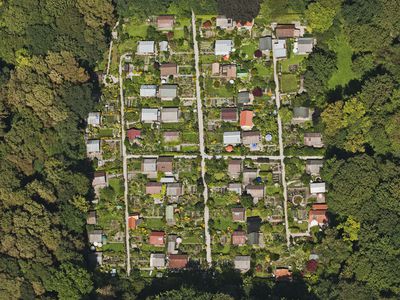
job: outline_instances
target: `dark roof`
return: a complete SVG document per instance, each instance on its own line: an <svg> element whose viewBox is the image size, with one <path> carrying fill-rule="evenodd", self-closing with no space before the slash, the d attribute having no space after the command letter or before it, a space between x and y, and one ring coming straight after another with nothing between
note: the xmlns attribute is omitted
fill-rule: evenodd
<svg viewBox="0 0 400 300"><path fill-rule="evenodd" d="M237 109L235 108L222 108L221 111L221 119L224 121L237 121L238 119Z"/></svg>
<svg viewBox="0 0 400 300"><path fill-rule="evenodd" d="M248 237L248 244L251 245L258 245L259 243L259 234L260 236L259 232L252 232L250 233L249 233L247 237Z"/></svg>
<svg viewBox="0 0 400 300"><path fill-rule="evenodd" d="M238 93L238 103L242 103L241 104L250 102L250 93L247 91L242 91Z"/></svg>
<svg viewBox="0 0 400 300"><path fill-rule="evenodd" d="M259 216L255 216L253 217L248 217L247 220L247 229L248 233L257 232L261 231L260 230L262 220L261 219Z"/></svg>
<svg viewBox="0 0 400 300"><path fill-rule="evenodd" d="M272 50L272 37L270 36L264 36L259 39L259 49L263 51L264 50Z"/></svg>
<svg viewBox="0 0 400 300"><path fill-rule="evenodd" d="M307 107L294 107L293 112L293 118L305 118L303 119L309 118L310 114L310 109Z"/></svg>

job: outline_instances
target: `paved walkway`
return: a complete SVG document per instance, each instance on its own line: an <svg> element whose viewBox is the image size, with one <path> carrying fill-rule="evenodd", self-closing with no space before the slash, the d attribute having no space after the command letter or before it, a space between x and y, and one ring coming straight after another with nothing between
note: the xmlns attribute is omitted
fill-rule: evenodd
<svg viewBox="0 0 400 300"><path fill-rule="evenodd" d="M283 192L284 198L284 207L285 227L287 243L287 247L291 246L290 245L290 235L288 219L287 204L288 200L287 195L287 187L285 170L284 153L283 138L282 121L279 113L280 103L279 79L277 72L277 61L275 57L273 57L274 76L275 86L276 84L275 93L275 98L277 110L278 111L277 118L278 125L279 143L279 149L281 165L282 177Z"/></svg>
<svg viewBox="0 0 400 300"><path fill-rule="evenodd" d="M207 205L208 195L208 189L207 184L205 178L205 171L206 173L205 162L206 156L204 144L204 129L203 118L202 101L200 91L200 86L199 79L200 75L199 64L199 52L197 39L197 35L195 15L192 10L192 20L193 38L195 58L196 80L196 94L197 102L198 124L200 149L201 161L201 171L204 189L203 194L205 207L204 210L205 236L206 246L206 259L210 267L212 262L211 251L211 239L208 225L209 219L209 209Z"/></svg>
<svg viewBox="0 0 400 300"><path fill-rule="evenodd" d="M128 205L128 177L127 158L125 142L126 133L125 132L125 117L124 112L125 114L124 100L123 79L123 75L122 73L123 69L122 65L127 54L125 54L120 57L119 68L119 73L120 95L120 110L121 118L120 122L121 130L121 151L123 163L124 190L125 222L125 237L126 259L126 272L129 277L131 269L130 254L129 232L128 223L129 214Z"/></svg>

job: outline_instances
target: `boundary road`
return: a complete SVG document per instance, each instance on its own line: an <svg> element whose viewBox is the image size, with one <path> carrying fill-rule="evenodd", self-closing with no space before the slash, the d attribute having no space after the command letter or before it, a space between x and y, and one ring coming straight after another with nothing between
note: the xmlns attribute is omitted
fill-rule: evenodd
<svg viewBox="0 0 400 300"><path fill-rule="evenodd" d="M205 204L204 211L205 236L206 246L206 259L210 267L212 262L211 249L211 239L209 230L208 226L209 218L209 209L207 205L208 197L208 189L207 184L205 178L205 160L207 156L205 152L204 141L204 126L203 121L202 100L201 98L199 78L200 77L199 62L199 52L197 39L197 35L195 15L192 9L192 21L193 39L195 59L196 79L196 89L197 107L198 119L199 141L201 160L201 172L204 189L203 191L204 203Z"/></svg>
<svg viewBox="0 0 400 300"><path fill-rule="evenodd" d="M128 277L131 271L130 250L129 235L128 220L129 216L128 203L128 177L127 158L125 142L125 135L126 137L125 129L124 92L123 87L122 64L127 54L127 52L120 57L119 66L119 73L120 95L120 114L121 118L120 122L121 130L121 152L123 163L124 192L125 219L125 237L126 259L126 270Z"/></svg>
<svg viewBox="0 0 400 300"><path fill-rule="evenodd" d="M276 105L278 113L277 114L277 118L279 138L279 149L281 165L281 172L283 189L284 201L284 207L285 227L287 243L287 247L290 247L290 234L288 220L287 204L288 200L287 193L287 188L285 168L285 164L284 160L285 158L284 153L283 138L282 121L279 113L280 105L279 79L277 72L277 60L274 56L273 59L274 79L276 88L275 89L275 97Z"/></svg>

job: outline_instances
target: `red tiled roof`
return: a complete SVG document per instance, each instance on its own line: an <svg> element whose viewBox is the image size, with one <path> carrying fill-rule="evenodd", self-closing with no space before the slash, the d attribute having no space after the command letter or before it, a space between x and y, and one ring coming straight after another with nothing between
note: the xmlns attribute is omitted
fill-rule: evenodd
<svg viewBox="0 0 400 300"><path fill-rule="evenodd" d="M149 243L152 245L161 246L159 245L164 245L164 239L165 233L162 231L152 231L149 238Z"/></svg>
<svg viewBox="0 0 400 300"><path fill-rule="evenodd" d="M328 209L328 205L324 203L316 203L312 205L312 210L326 210Z"/></svg>
<svg viewBox="0 0 400 300"><path fill-rule="evenodd" d="M168 268L173 269L181 269L186 267L188 262L188 257L187 255L171 254L169 256L169 261Z"/></svg>
<svg viewBox="0 0 400 300"><path fill-rule="evenodd" d="M235 245L242 245L246 243L246 233L243 231L234 231L232 235L232 244Z"/></svg>
<svg viewBox="0 0 400 300"><path fill-rule="evenodd" d="M127 130L127 136L130 142L131 141L132 141L141 136L141 131L137 129L132 128Z"/></svg>
<svg viewBox="0 0 400 300"><path fill-rule="evenodd" d="M292 278L292 272L285 268L279 268L274 271L274 274L277 281L284 281L291 280Z"/></svg>
<svg viewBox="0 0 400 300"><path fill-rule="evenodd" d="M253 112L248 110L242 110L240 114L240 126L243 127L253 127L254 125L252 119L253 121Z"/></svg>
<svg viewBox="0 0 400 300"><path fill-rule="evenodd" d="M132 215L128 217L128 228L131 229L135 229L137 225L137 221L139 217L139 215L137 214L133 215Z"/></svg>
<svg viewBox="0 0 400 300"><path fill-rule="evenodd" d="M234 149L235 148L231 145L227 145L225 148L226 151L228 152L232 152Z"/></svg>
<svg viewBox="0 0 400 300"><path fill-rule="evenodd" d="M320 225L324 224L328 222L328 218L326 214L326 210L324 209L320 209L322 210L310 210L309 215L309 223L310 223L314 220L318 222L319 226Z"/></svg>
<svg viewBox="0 0 400 300"><path fill-rule="evenodd" d="M203 29L204 28L211 28L212 26L212 24L210 20L208 20L206 21L202 24Z"/></svg>

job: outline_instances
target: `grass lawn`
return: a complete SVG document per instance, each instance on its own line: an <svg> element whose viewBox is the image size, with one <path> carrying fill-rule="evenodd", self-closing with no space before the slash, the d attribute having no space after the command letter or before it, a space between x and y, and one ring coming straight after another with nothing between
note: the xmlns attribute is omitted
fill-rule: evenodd
<svg viewBox="0 0 400 300"><path fill-rule="evenodd" d="M181 149L184 152L197 152L199 149L200 148L196 145L184 145L186 146L182 146Z"/></svg>
<svg viewBox="0 0 400 300"><path fill-rule="evenodd" d="M164 218L146 218L144 222L139 226L154 230L161 230L166 227L164 220Z"/></svg>
<svg viewBox="0 0 400 300"><path fill-rule="evenodd" d="M200 63L203 64L209 64L215 62L217 60L215 55L201 55L200 58Z"/></svg>
<svg viewBox="0 0 400 300"><path fill-rule="evenodd" d="M138 24L136 21L132 21L125 25L124 31L125 31L132 37L142 37L142 38L146 37L147 34L147 30L149 26L145 23Z"/></svg>
<svg viewBox="0 0 400 300"><path fill-rule="evenodd" d="M208 97L217 97L228 98L233 97L233 96L235 93L233 89L232 90L228 90L225 83L221 82L220 86L218 87L214 87L214 81L211 79L206 79L206 93Z"/></svg>
<svg viewBox="0 0 400 300"><path fill-rule="evenodd" d="M102 137L113 137L113 129L107 128L103 128L99 130L99 136Z"/></svg>
<svg viewBox="0 0 400 300"><path fill-rule="evenodd" d="M272 75L272 69L269 67L267 67L265 62L261 62L263 63L257 63L255 66L257 70L257 74L262 77L268 77Z"/></svg>
<svg viewBox="0 0 400 300"><path fill-rule="evenodd" d="M298 79L297 75L293 74L282 74L281 81L281 90L285 93L296 92L298 89Z"/></svg>
<svg viewBox="0 0 400 300"><path fill-rule="evenodd" d="M117 197L122 196L123 192L123 183L121 179L117 178L112 178L110 179L109 180L109 184L114 190L117 196Z"/></svg>
<svg viewBox="0 0 400 300"><path fill-rule="evenodd" d="M289 73L289 66L292 65L296 64L298 65L308 56L306 55L296 55L292 54L290 58L285 60L280 61L280 63L282 68L282 72L285 73Z"/></svg>
<svg viewBox="0 0 400 300"><path fill-rule="evenodd" d="M103 244L102 250L105 251L121 252L125 252L125 247L124 243L108 243L104 245Z"/></svg>
<svg viewBox="0 0 400 300"><path fill-rule="evenodd" d="M199 142L198 133L196 132L190 132L186 131L182 133L182 140L186 143L195 143Z"/></svg>
<svg viewBox="0 0 400 300"><path fill-rule="evenodd" d="M342 32L340 35L336 36L336 38L330 41L329 46L335 52L337 56L337 70L333 74L328 83L328 87L332 89L339 85L343 86L347 84L351 80L357 77L351 68L352 64L352 56L353 52L345 36Z"/></svg>
<svg viewBox="0 0 400 300"><path fill-rule="evenodd" d="M248 58L253 58L254 54L254 52L258 49L258 45L254 43L248 43L250 44L245 44L241 46L240 50L245 53L246 53Z"/></svg>

